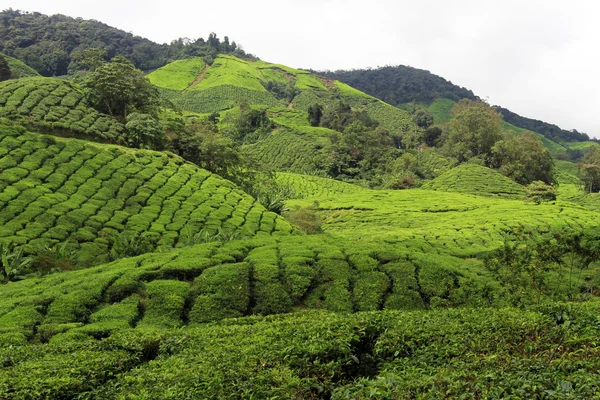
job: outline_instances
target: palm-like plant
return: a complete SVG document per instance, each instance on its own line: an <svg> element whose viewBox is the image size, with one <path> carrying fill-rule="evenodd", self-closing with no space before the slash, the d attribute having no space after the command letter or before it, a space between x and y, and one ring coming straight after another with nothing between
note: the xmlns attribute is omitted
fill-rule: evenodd
<svg viewBox="0 0 600 400"><path fill-rule="evenodd" d="M0 271L0 282L5 283L18 280L23 279L23 273L27 271L32 261L31 257L24 257L23 248L13 249L12 246L0 243L1 266Z"/></svg>

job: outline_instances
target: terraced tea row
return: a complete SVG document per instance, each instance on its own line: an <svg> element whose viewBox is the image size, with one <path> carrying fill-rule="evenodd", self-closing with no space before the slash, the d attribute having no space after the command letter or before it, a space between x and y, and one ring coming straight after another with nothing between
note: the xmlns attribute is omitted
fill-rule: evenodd
<svg viewBox="0 0 600 400"><path fill-rule="evenodd" d="M254 144L243 147L243 152L247 154L253 159L278 171L289 171L301 173L307 173L325 169L327 164L327 155L323 149L327 146L329 141L327 138L319 137L316 138L308 135L300 134L290 129L282 128L274 131Z"/></svg>
<svg viewBox="0 0 600 400"><path fill-rule="evenodd" d="M427 399L471 397L476 398L565 398L588 399L597 397L597 372L600 367L597 318L600 307L595 303L546 306L533 311L514 309L469 309L402 312L392 311L346 314L311 311L273 317L253 317L176 329L123 329L108 338L68 335L55 336L49 344L15 345L0 349L0 398L77 398L109 399L122 398L157 399L208 398L418 398ZM568 324L561 323L558 316L568 318Z"/></svg>
<svg viewBox="0 0 600 400"><path fill-rule="evenodd" d="M493 196L512 199L520 199L524 198L526 194L523 186L493 170L485 167L473 164L462 164L442 174L436 178L424 184L423 189L471 194L482 196Z"/></svg>
<svg viewBox="0 0 600 400"><path fill-rule="evenodd" d="M219 230L250 236L258 234L287 234L292 230L289 224L275 214L267 211L252 198L238 189L230 182L186 162L175 156L151 151L131 150L115 146L88 144L82 141L63 139L29 133L19 129L2 126L0 134L0 242L29 247L67 242L79 250L80 257L90 258L106 252L115 236L123 232L143 233L156 241L161 247L174 247L202 230L214 233Z"/></svg>
<svg viewBox="0 0 600 400"><path fill-rule="evenodd" d="M190 323L200 323L255 314L265 315L292 312L306 307L345 312L390 309L412 309L467 304L488 304L497 288L483 276L471 273L461 260L446 257L444 266L422 254L412 253L409 257L389 246L348 247L323 236L290 236L275 238L258 236L248 240L209 243L162 253L153 253L114 262L106 265L7 284L0 293L0 346L35 341L59 340L84 336L105 337L120 329L139 327L174 328Z"/></svg>
<svg viewBox="0 0 600 400"><path fill-rule="evenodd" d="M57 132L62 135L71 136L101 141L115 142L122 136L124 129L123 125L106 115L100 113L85 104L82 93L72 84L66 81L49 78L33 77L14 80L10 80L0 83L0 116L19 121L47 131Z"/></svg>
<svg viewBox="0 0 600 400"><path fill-rule="evenodd" d="M557 230L578 230L599 226L600 214L571 203L558 202L554 204L545 203L538 205L532 202L439 192L426 190L390 191L365 191L337 195L333 198L321 197L308 197L301 200L291 200L286 203L291 208L298 206L310 207L317 199L319 203L318 211L323 219L322 229L325 233L361 243L372 242L393 244L409 254L413 252L439 254L449 254L460 257L472 257L478 254L501 246L504 232L520 227L536 232L545 233Z"/></svg>
<svg viewBox="0 0 600 400"><path fill-rule="evenodd" d="M359 186L327 178L315 176L281 172L277 174L277 182L288 187L292 188L294 196L293 197L297 199L308 198L334 198L340 194L350 194L359 193L368 189L363 188Z"/></svg>

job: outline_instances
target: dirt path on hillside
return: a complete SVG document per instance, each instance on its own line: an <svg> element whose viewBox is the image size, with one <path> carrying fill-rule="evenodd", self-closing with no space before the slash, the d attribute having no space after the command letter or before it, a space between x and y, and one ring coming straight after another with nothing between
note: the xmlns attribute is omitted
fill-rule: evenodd
<svg viewBox="0 0 600 400"><path fill-rule="evenodd" d="M205 76L210 65L206 64L205 63L205 67L192 83L185 89L182 91L184 92L195 86L203 80Z"/></svg>

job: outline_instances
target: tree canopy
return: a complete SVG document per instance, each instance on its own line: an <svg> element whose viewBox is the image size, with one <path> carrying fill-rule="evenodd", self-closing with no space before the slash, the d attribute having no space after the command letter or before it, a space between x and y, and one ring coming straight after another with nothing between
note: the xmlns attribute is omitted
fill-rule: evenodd
<svg viewBox="0 0 600 400"><path fill-rule="evenodd" d="M95 71L88 74L83 84L89 102L99 111L124 120L130 112L136 111L155 115L159 100L159 92L149 81L140 70L136 69L134 65L124 57L118 56L98 67Z"/></svg>
<svg viewBox="0 0 600 400"><path fill-rule="evenodd" d="M480 159L488 166L492 148L496 142L503 138L502 133L501 115L486 103L478 101L462 100L451 110L454 117L449 124L449 133L446 142L446 152L450 155L456 158L460 162L464 162L476 157Z"/></svg>

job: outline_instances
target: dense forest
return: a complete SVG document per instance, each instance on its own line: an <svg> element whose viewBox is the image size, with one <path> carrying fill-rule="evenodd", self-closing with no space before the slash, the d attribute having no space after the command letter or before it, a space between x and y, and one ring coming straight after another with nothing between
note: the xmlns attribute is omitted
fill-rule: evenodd
<svg viewBox="0 0 600 400"><path fill-rule="evenodd" d="M443 78L433 74L428 71L407 66L400 65L398 66L387 66L374 69L354 70L320 71L316 73L326 77L342 81L362 91L393 105L412 102L423 103L430 103L437 98L445 98L457 101L464 98L472 100L479 99L470 90L457 86Z"/></svg>
<svg viewBox="0 0 600 400"><path fill-rule="evenodd" d="M105 50L105 61L115 56L126 56L138 69L149 70L158 68L171 61L190 56L206 57L208 63L220 53L232 53L243 57L247 54L234 42L225 37L221 40L212 32L206 41L202 38L194 39L180 38L168 44L159 44L97 21L70 17L58 14L49 16L36 12L32 13L9 9L0 12L0 52L21 60L44 76L61 76L87 67L78 61L82 52L92 47Z"/></svg>
<svg viewBox="0 0 600 400"><path fill-rule="evenodd" d="M555 125L542 121L529 118L523 117L503 107L497 107L497 111L502 115L504 120L518 127L540 133L552 140L558 142L587 141L591 140L596 141L600 141L597 139L591 138L585 133L579 132L574 129L570 131L568 130L562 129Z"/></svg>

